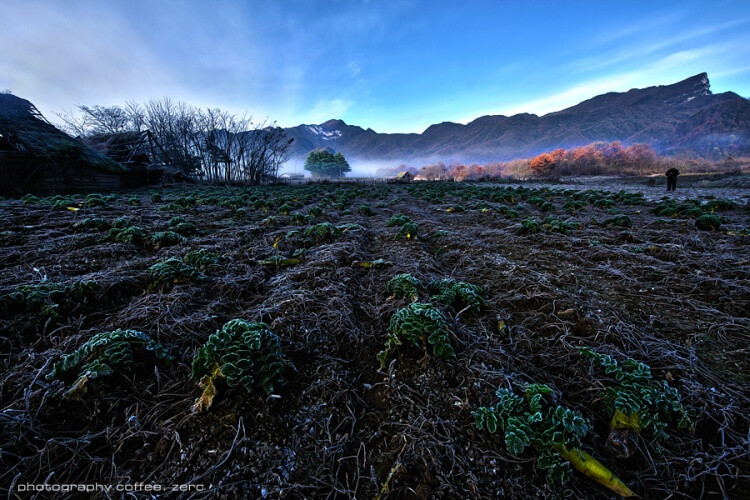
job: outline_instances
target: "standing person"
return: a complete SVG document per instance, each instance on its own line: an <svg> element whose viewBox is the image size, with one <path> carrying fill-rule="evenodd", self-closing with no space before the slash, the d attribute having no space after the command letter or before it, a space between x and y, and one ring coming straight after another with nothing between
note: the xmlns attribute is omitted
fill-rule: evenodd
<svg viewBox="0 0 750 500"><path fill-rule="evenodd" d="M667 180L667 191L674 191L676 188L676 184L677 176L679 175L679 171L675 168L671 168L666 172Z"/></svg>

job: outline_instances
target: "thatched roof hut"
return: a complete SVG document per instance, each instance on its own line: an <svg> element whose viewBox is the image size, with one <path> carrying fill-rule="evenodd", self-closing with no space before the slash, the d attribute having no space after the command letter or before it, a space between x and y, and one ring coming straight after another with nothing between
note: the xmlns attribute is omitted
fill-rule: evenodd
<svg viewBox="0 0 750 500"><path fill-rule="evenodd" d="M167 176L175 179L186 180L177 169L172 167L168 156L156 138L148 129L144 131L99 134L79 139L82 143L127 167L129 171L122 179L126 187L133 187L161 182Z"/></svg>
<svg viewBox="0 0 750 500"><path fill-rule="evenodd" d="M401 171L395 176L395 180L401 182L410 182L414 180L414 176L411 172L407 171Z"/></svg>
<svg viewBox="0 0 750 500"><path fill-rule="evenodd" d="M126 166L143 167L169 165L169 160L164 150L150 131L98 134L80 139L84 144L97 151Z"/></svg>
<svg viewBox="0 0 750 500"><path fill-rule="evenodd" d="M121 175L127 172L127 168L106 156L88 147L59 130L47 121L30 101L8 94L0 94L0 175L4 181L0 185L1 194L35 193L50 194L75 191L95 191L114 190L122 187Z"/></svg>

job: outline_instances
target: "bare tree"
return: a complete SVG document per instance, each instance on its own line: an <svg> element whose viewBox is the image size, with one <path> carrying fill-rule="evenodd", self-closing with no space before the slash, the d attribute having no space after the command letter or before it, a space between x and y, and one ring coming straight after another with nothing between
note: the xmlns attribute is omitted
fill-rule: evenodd
<svg viewBox="0 0 750 500"><path fill-rule="evenodd" d="M277 176L279 168L288 158L293 139L287 138L284 130L277 126L275 122L269 125L265 121L252 130L244 135L249 139L245 165L247 169L246 178L250 184L258 184L266 178L272 178Z"/></svg>
<svg viewBox="0 0 750 500"><path fill-rule="evenodd" d="M149 100L145 105L145 109L143 125L154 134L166 153L168 163L181 171L184 175L195 176L200 172L200 157L196 155L195 139L197 122L195 109L182 102L176 102L168 98Z"/></svg>
<svg viewBox="0 0 750 500"><path fill-rule="evenodd" d="M284 130L266 121L254 122L251 116L245 115L238 116L217 108L200 109L167 98L149 100L144 105L134 102L127 102L124 107L83 106L79 104L77 114L69 112L58 114L71 134L84 136L105 133L138 132L149 130L159 143L164 153L166 162L186 175L204 179L211 182L240 182L250 184L258 184L277 175L280 165L287 160L292 140L286 137Z"/></svg>
<svg viewBox="0 0 750 500"><path fill-rule="evenodd" d="M108 133L119 133L131 130L130 124L127 115L123 109L117 106L106 107L97 105L90 107L81 105L77 107L82 113L86 122L88 123L93 132L97 134Z"/></svg>
<svg viewBox="0 0 750 500"><path fill-rule="evenodd" d="M69 110L64 110L61 112L54 112L62 122L61 129L65 132L74 137L79 136L87 136L92 135L89 127L86 121L85 115Z"/></svg>
<svg viewBox="0 0 750 500"><path fill-rule="evenodd" d="M140 132L145 130L146 114L146 109L138 103L134 101L126 101L124 108L124 111L128 117L130 126L130 130Z"/></svg>
<svg viewBox="0 0 750 500"><path fill-rule="evenodd" d="M66 111L56 114L64 123L64 128L72 135L88 136L102 134L119 133L133 131L140 131L143 123L143 111L138 104L128 102L125 107L113 106L108 107L95 105L90 107L83 105L77 105L77 113Z"/></svg>

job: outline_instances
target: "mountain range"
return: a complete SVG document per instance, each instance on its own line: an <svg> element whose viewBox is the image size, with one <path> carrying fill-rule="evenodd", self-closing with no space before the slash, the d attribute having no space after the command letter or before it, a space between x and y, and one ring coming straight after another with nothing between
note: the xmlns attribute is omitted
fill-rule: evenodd
<svg viewBox="0 0 750 500"><path fill-rule="evenodd" d="M432 125L421 133L380 133L334 119L318 124L305 124L285 129L288 136L294 138L291 161L302 161L312 149L325 147L342 152L350 162L403 162L416 165L439 161L445 162L484 163L524 158L558 148L571 148L599 141L620 141L624 144L647 143L657 152L668 155L682 155L720 158L727 155L750 155L750 101L733 92L712 93L707 73L702 73L674 84L630 90L622 93L612 92L594 97L569 108L541 116L525 113L510 116L490 115L480 117L466 124L447 122Z"/></svg>

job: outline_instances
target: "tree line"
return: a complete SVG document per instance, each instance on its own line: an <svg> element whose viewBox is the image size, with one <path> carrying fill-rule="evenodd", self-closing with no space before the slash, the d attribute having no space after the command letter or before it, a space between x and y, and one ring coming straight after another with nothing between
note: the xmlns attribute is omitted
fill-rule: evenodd
<svg viewBox="0 0 750 500"><path fill-rule="evenodd" d="M266 179L276 177L280 166L287 160L293 139L287 138L284 130L268 120L255 121L251 116L234 114L218 108L203 109L167 98L149 100L144 103L128 102L123 106L91 106L79 105L75 111L58 114L67 132L75 136L88 137L103 134L113 134L149 131L157 141L164 156L163 162L189 177L215 182L258 184Z"/></svg>
<svg viewBox="0 0 750 500"><path fill-rule="evenodd" d="M419 169L402 165L391 170L385 169L380 170L381 175L393 175L393 171L409 171L419 178L426 180L480 180L498 178L526 179L536 177L583 176L606 175L645 175L663 173L669 168L676 167L685 172L699 172L730 171L748 163L746 159L725 158L721 163L697 158L678 158L659 156L649 145L638 143L626 147L616 140L615 142L597 142L575 148L567 149L560 148L528 158L509 161L483 164L447 164L440 162L423 166Z"/></svg>
<svg viewBox="0 0 750 500"><path fill-rule="evenodd" d="M637 143L627 147L623 146L619 141L609 143L605 142L598 142L568 150L561 148L556 149L548 153L543 153L531 159L529 167L532 174L536 176L545 176L550 174L567 175L596 175L608 173L629 174L644 173L656 164L658 157L648 144Z"/></svg>

